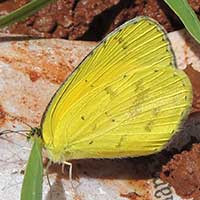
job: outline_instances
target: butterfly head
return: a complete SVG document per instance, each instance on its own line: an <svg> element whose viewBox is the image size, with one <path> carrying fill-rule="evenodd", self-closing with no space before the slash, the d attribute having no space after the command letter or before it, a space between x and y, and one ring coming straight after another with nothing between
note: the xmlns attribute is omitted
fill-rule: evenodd
<svg viewBox="0 0 200 200"><path fill-rule="evenodd" d="M37 137L42 138L41 129L37 127L32 127L30 131L27 135L27 139L29 140L33 138L33 137Z"/></svg>

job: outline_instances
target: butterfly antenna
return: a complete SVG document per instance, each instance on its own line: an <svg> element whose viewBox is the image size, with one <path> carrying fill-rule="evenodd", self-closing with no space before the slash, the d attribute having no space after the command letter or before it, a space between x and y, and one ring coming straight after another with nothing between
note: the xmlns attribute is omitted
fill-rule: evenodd
<svg viewBox="0 0 200 200"><path fill-rule="evenodd" d="M4 130L0 132L0 137L2 135L6 135L12 133L23 135L25 137L27 137L29 132L31 131L29 130L16 130L18 131L12 130Z"/></svg>
<svg viewBox="0 0 200 200"><path fill-rule="evenodd" d="M3 135L13 133L22 135L26 137L29 135L30 131L31 128L32 129L34 128L27 123L23 121L23 120L16 117L4 111L2 111L4 112L0 111L0 118L5 116L9 118L14 121L17 121L25 125L30 129L27 130L6 130L0 131L0 136Z"/></svg>
<svg viewBox="0 0 200 200"><path fill-rule="evenodd" d="M8 117L14 121L17 121L25 125L31 129L33 128L33 127L21 119L16 117L17 116L14 116L6 112L4 112L0 111L0 118L2 114L2 116L7 116Z"/></svg>

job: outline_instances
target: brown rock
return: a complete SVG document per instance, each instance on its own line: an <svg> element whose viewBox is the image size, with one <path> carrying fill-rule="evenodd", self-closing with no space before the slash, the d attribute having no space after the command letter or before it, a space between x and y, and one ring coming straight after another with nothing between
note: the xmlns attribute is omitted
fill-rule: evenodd
<svg viewBox="0 0 200 200"><path fill-rule="evenodd" d="M196 71L192 66L192 63L190 66L189 64L185 70L184 70L188 76L191 82L193 91L193 99L192 108L192 112L200 112L200 89L199 85L200 81L200 72Z"/></svg>
<svg viewBox="0 0 200 200"><path fill-rule="evenodd" d="M146 15L155 19L164 26L167 31L176 30L183 26L177 17L163 1L155 0L129 0L125 1L115 0L97 0L99 1L91 0L81 0L77 1L73 0L57 0L56 2L48 5L33 16L22 22L16 24L9 27L9 30L4 30L12 33L23 34L42 37L54 37L70 39L99 40L103 38L108 33L121 24L126 21L140 15ZM4 15L4 14L20 7L30 0L5 0L0 2L0 15ZM197 14L200 14L200 0L189 0L190 4Z"/></svg>
<svg viewBox="0 0 200 200"><path fill-rule="evenodd" d="M200 200L200 148L200 144L195 144L190 151L184 151L180 154L176 154L163 168L161 174L161 178L165 181L171 184L174 188L177 194L183 197L184 198L193 198L196 200Z"/></svg>
<svg viewBox="0 0 200 200"><path fill-rule="evenodd" d="M195 11L195 12L199 13L200 11L200 0L188 0L188 1L191 6Z"/></svg>

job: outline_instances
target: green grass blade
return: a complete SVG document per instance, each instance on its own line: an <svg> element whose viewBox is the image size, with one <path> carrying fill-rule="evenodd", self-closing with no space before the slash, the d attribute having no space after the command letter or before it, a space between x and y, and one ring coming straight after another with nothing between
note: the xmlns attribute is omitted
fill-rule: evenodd
<svg viewBox="0 0 200 200"><path fill-rule="evenodd" d="M197 17L195 13L190 6L187 1L188 0L164 0L169 6L176 14L181 20L183 23L185 27L188 31L194 38L199 44L200 42L200 22Z"/></svg>
<svg viewBox="0 0 200 200"><path fill-rule="evenodd" d="M21 194L21 200L42 200L42 192L43 172L42 153L42 143L40 138L36 137L35 139L34 137L34 141L31 152L26 169L22 187Z"/></svg>
<svg viewBox="0 0 200 200"><path fill-rule="evenodd" d="M24 19L32 15L39 10L51 2L56 1L54 0L32 0L32 1L28 3L20 8L12 12L7 15L3 16L0 17L0 28L2 28L9 25Z"/></svg>

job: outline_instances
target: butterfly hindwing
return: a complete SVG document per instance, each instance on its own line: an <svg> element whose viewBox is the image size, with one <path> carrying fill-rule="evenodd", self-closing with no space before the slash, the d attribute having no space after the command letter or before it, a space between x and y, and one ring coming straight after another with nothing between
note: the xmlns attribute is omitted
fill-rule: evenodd
<svg viewBox="0 0 200 200"><path fill-rule="evenodd" d="M182 121L186 116L190 108L192 96L190 83L186 75L181 71L175 68L174 56L165 33L156 22L145 17L140 17L126 23L110 34L89 54L72 74L64 83L56 93L46 111L42 123L42 132L45 146L50 153L53 160L67 159L86 158L108 158L147 155L160 151L179 127Z"/></svg>

